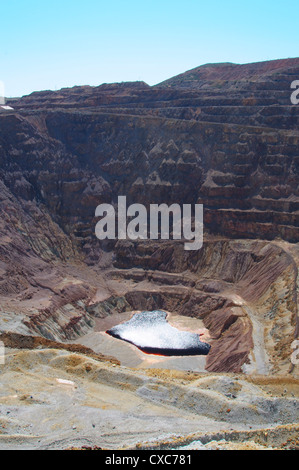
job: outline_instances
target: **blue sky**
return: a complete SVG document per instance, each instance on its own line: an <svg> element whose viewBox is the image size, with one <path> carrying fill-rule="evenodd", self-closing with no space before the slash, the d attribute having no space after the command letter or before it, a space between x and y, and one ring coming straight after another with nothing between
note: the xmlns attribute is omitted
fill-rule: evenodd
<svg viewBox="0 0 299 470"><path fill-rule="evenodd" d="M0 6L0 80L5 83L6 96L18 96L45 89L57 89L79 85L97 85L114 82L142 80L152 85L185 71L206 63L219 62L230 62L243 63L299 56L298 11L298 2L286 0L259 1L211 0L147 0L106 0L59 0L46 1L36 0L2 0Z"/></svg>

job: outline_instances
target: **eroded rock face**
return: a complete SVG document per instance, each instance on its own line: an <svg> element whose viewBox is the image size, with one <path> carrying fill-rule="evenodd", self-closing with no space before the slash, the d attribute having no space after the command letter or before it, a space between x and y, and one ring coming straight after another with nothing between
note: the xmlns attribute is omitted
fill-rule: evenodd
<svg viewBox="0 0 299 470"><path fill-rule="evenodd" d="M203 319L213 338L213 348L207 358L207 371L257 371L261 373L284 373L296 370L290 365L291 344L297 334L298 198L298 108L290 105L290 84L299 72L298 59L246 66L224 65L202 67L152 88L142 83L119 84L37 93L13 102L14 112L0 115L0 287L1 301L0 330L39 335L57 341L73 340L93 329L97 317L125 311L163 309ZM98 241L94 235L96 206L101 203L116 203L118 195L126 195L128 204L137 202L148 206L153 203L204 203L205 244L202 250L187 254L180 243Z"/></svg>
<svg viewBox="0 0 299 470"><path fill-rule="evenodd" d="M291 344L297 333L297 274L296 259L298 255L298 246L295 255L281 247L280 243L251 241L206 240L202 249L197 252L184 252L182 245L167 242L163 244L157 242L147 243L127 241L117 242L115 266L123 269L113 274L132 281L132 288L124 295L133 309L149 309L162 308L168 311L175 311L179 314L202 319L213 339L212 348L207 357L207 369L213 371L245 371L244 364L251 364L248 369L266 373L286 372L290 370ZM127 268L123 270L125 259Z"/></svg>
<svg viewBox="0 0 299 470"><path fill-rule="evenodd" d="M298 59L240 66L229 64L201 67L152 88L142 83L129 83L90 87L80 87L53 92L36 93L14 102L15 114L1 115L0 127L2 176L6 185L16 195L26 200L37 199L43 203L67 233L75 236L92 259L95 255L90 248L94 226L92 220L96 205L102 202L116 202L118 194L127 195L128 203L137 202L146 204L166 202L203 203L205 208L205 226L213 233L220 233L236 238L273 239L278 236L292 242L298 241L298 107L290 105L290 84L299 71ZM177 115L177 109L190 110L189 114Z"/></svg>

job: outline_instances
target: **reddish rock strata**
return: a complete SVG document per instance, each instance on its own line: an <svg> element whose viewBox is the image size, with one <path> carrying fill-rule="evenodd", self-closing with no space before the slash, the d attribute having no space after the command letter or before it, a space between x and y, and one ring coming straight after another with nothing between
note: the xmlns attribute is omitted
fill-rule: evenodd
<svg viewBox="0 0 299 470"><path fill-rule="evenodd" d="M212 346L206 365L208 371L241 371L245 364L257 364L261 349L267 350L267 358L261 359L266 369L274 373L288 370L291 345L297 333L297 274L299 230L298 226L299 108L290 103L290 83L299 77L299 58L248 65L219 64L200 67L153 87L141 82L106 85L41 92L7 102L16 110L0 114L0 284L0 330L39 335L54 341L65 341L74 339L93 328L95 317L125 310L160 308L203 319L212 337ZM179 243L98 241L94 235L96 206L102 202L117 203L117 195L126 195L129 203L137 202L147 205L154 203L203 203L204 209L205 243L202 250L187 254ZM258 325L263 325L262 339L254 336Z"/></svg>

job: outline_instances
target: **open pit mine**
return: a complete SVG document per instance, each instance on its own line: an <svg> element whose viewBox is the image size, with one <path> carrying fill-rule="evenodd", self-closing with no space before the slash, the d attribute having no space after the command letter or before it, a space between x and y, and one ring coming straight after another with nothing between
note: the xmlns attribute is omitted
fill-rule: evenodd
<svg viewBox="0 0 299 470"><path fill-rule="evenodd" d="M35 92L28 96L8 100L0 112L0 449L253 449L299 449L299 397L298 282L299 249L299 105L291 103L292 83L299 78L299 58L243 65L227 63L202 66L152 87L142 82L82 86L58 91ZM154 204L203 205L203 244L199 250L184 250L184 239L131 239L127 237L99 240L94 232L97 224L96 207L107 203L117 211L118 196L126 196L128 205L141 204L148 209Z"/></svg>

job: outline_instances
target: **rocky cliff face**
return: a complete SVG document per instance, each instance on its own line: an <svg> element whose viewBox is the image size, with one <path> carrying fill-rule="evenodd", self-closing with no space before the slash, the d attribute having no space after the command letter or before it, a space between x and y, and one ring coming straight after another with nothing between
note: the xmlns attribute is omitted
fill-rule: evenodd
<svg viewBox="0 0 299 470"><path fill-rule="evenodd" d="M57 92L34 93L13 103L18 115L2 117L1 131L7 145L11 144L3 169L10 166L25 168L28 174L26 192L32 185L52 212L74 233L74 217L78 218L78 234L87 235L95 204L104 196L106 202L121 193L146 204L158 201L202 202L205 207L205 226L212 231L231 236L273 239L277 236L292 242L298 241L298 128L299 106L290 105L291 83L299 74L299 59L245 65L224 64L204 66L167 81L155 87L150 87L141 82L76 88ZM42 155L42 146L47 154L46 159ZM51 172L51 178L46 177L47 170ZM12 132L10 141L7 133Z"/></svg>
<svg viewBox="0 0 299 470"><path fill-rule="evenodd" d="M203 319L213 338L214 345L208 358L207 371L240 371L245 369L268 373L285 372L290 369L291 344L297 333L297 284L298 240L299 106L290 105L290 83L299 77L299 59L241 66L226 64L204 66L153 87L138 82L66 89L55 92L42 92L8 102L15 110L0 115L0 156L1 186L0 258L1 330L44 336L52 340L71 340L93 328L97 311L107 314L128 309L163 308ZM94 235L96 206L103 202L116 203L118 195L126 195L130 203L203 203L206 244L198 253L187 256L179 245L158 243L129 243L99 242Z"/></svg>

